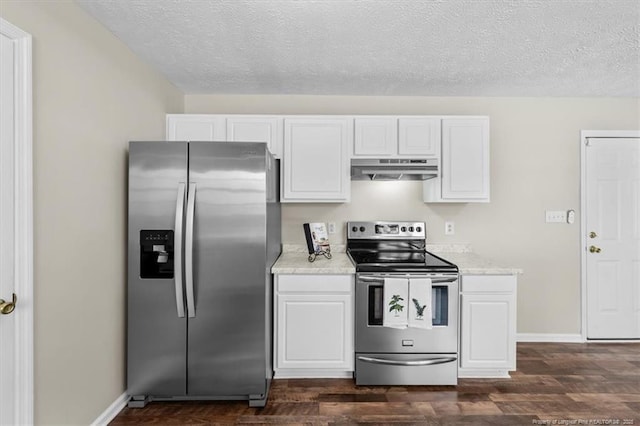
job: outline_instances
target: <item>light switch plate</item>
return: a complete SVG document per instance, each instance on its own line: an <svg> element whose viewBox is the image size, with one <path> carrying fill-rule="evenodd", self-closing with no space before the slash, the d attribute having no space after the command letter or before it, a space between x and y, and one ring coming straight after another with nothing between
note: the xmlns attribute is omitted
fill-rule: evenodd
<svg viewBox="0 0 640 426"><path fill-rule="evenodd" d="M548 210L544 213L546 213L546 223L566 223L567 219L567 214L565 210L559 211L552 211Z"/></svg>

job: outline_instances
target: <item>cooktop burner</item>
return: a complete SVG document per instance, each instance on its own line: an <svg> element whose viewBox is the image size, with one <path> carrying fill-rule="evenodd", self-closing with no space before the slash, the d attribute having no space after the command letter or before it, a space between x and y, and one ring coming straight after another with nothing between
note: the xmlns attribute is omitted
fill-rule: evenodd
<svg viewBox="0 0 640 426"><path fill-rule="evenodd" d="M425 224L418 222L348 222L347 252L355 264L357 272L379 272L436 273L458 273L457 266L425 250Z"/></svg>
<svg viewBox="0 0 640 426"><path fill-rule="evenodd" d="M361 272L458 272L457 266L433 254L426 251L418 252L405 252L383 251L376 252L353 250L348 250L348 253L356 265L356 271Z"/></svg>

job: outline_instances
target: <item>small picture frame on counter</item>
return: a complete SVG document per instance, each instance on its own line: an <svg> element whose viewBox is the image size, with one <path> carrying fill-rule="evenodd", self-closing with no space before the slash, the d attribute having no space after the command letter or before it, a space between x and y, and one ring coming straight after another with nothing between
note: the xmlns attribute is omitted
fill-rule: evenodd
<svg viewBox="0 0 640 426"><path fill-rule="evenodd" d="M326 224L316 222L314 223L304 223L303 226L309 254L308 261L311 262L315 261L317 256L322 255L331 260L330 246Z"/></svg>

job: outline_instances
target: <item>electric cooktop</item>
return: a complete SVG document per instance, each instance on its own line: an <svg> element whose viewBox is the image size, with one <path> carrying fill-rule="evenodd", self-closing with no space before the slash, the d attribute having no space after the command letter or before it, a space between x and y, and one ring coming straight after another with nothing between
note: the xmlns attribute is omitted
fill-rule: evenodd
<svg viewBox="0 0 640 426"><path fill-rule="evenodd" d="M347 253L355 264L357 272L376 272L380 273L395 272L418 273L457 273L458 269L456 265L425 250L426 242L425 224L420 222L379 222L348 222Z"/></svg>

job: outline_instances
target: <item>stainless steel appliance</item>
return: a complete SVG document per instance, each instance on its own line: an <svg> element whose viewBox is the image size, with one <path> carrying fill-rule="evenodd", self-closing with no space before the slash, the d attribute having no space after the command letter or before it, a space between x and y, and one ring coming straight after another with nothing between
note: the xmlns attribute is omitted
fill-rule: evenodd
<svg viewBox="0 0 640 426"><path fill-rule="evenodd" d="M457 385L458 333L458 268L453 264L430 253L425 250L426 237L425 224L421 222L348 222L347 251L356 266L355 325L355 376L357 385ZM432 284L432 329L413 328L398 329L383 326L384 296L384 280L391 277L408 279L429 278Z"/></svg>
<svg viewBox="0 0 640 426"><path fill-rule="evenodd" d="M222 399L249 399L249 406L265 406L272 373L272 276L269 270L281 251L278 165L263 143L203 142L131 142L129 146L128 243L128 329L127 384L132 406L143 406L150 400Z"/></svg>
<svg viewBox="0 0 640 426"><path fill-rule="evenodd" d="M438 177L438 159L351 159L351 180L426 180Z"/></svg>

